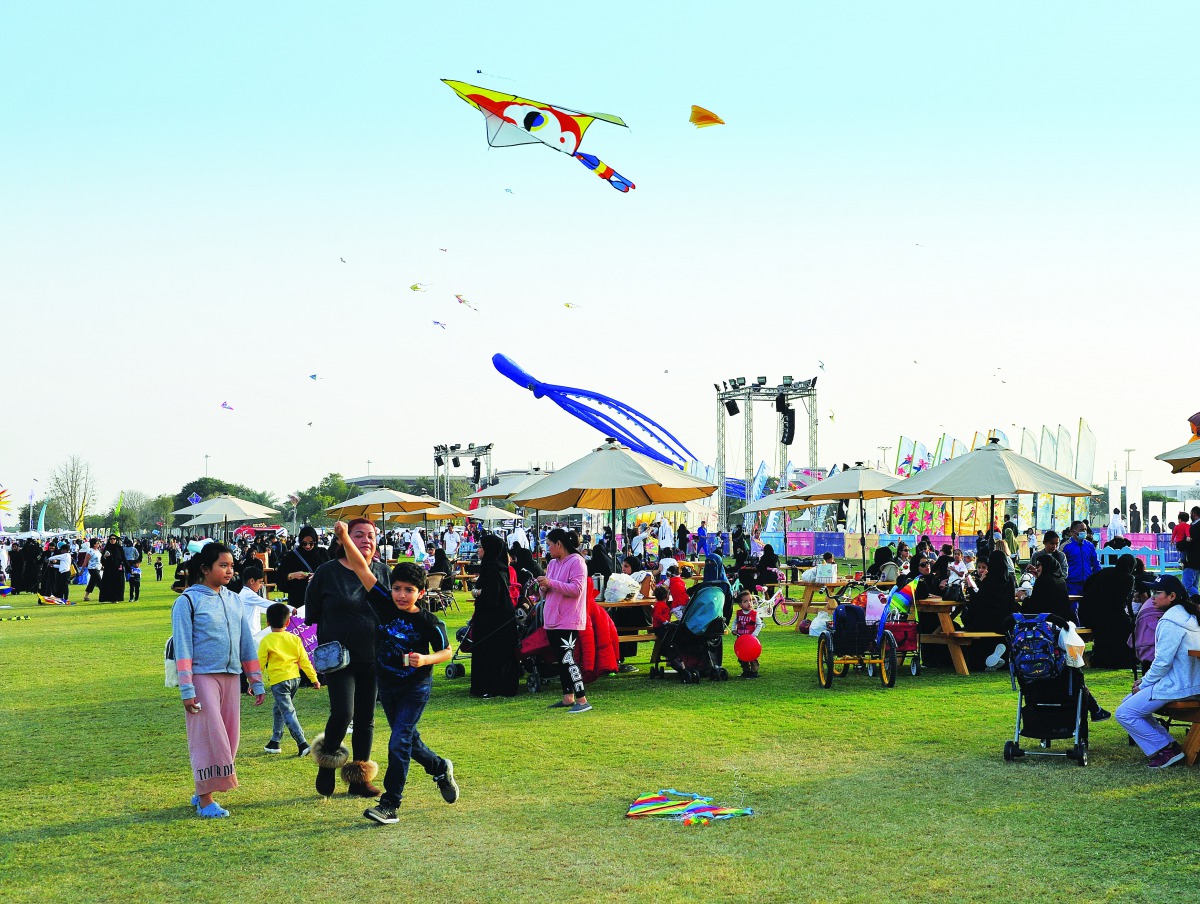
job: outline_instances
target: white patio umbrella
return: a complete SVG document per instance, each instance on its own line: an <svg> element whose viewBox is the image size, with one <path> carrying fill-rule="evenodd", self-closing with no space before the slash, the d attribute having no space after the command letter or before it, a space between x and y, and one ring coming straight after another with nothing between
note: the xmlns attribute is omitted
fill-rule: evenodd
<svg viewBox="0 0 1200 904"><path fill-rule="evenodd" d="M433 508L441 504L440 500L426 496L418 496L388 489L378 489L350 499L326 509L327 513L339 518L369 518L373 520L381 520L392 514L411 513Z"/></svg>
<svg viewBox="0 0 1200 904"><path fill-rule="evenodd" d="M528 489L511 497L515 503L546 510L560 510L571 506L588 509L606 509L610 511L613 529L613 556L615 552L616 510L651 504L674 503L710 497L716 489L715 485L632 450L614 440L609 440L584 457L547 476Z"/></svg>
<svg viewBox="0 0 1200 904"><path fill-rule="evenodd" d="M1200 441L1194 438L1187 443L1177 448L1155 456L1156 460L1164 461L1170 465L1173 473L1194 472L1200 471Z"/></svg>
<svg viewBox="0 0 1200 904"><path fill-rule="evenodd" d="M432 499L436 504L432 507L415 512L407 513L395 513L386 516L386 520L393 522L407 524L417 523L426 520L447 520L470 517L472 513L447 502Z"/></svg>
<svg viewBox="0 0 1200 904"><path fill-rule="evenodd" d="M262 519L274 514L278 514L278 510L229 495L220 495L172 512L176 515L191 515L195 517L186 525L210 524L223 523L222 537L226 535L227 523ZM198 521L193 520L200 517L211 520Z"/></svg>
<svg viewBox="0 0 1200 904"><path fill-rule="evenodd" d="M476 509L467 511L467 516L473 519L488 521L518 519L520 516L513 512L505 510L493 505L484 505Z"/></svg>
<svg viewBox="0 0 1200 904"><path fill-rule="evenodd" d="M982 448L959 456L909 478L893 483L890 488L893 495L915 495L939 498L990 499L989 526L994 523L994 498L1022 494L1044 494L1069 497L1087 497L1095 494L1094 490L1023 456L1011 449L1003 449L993 438Z"/></svg>
<svg viewBox="0 0 1200 904"><path fill-rule="evenodd" d="M495 486L485 487L467 497L469 499L506 499L516 493L527 489L548 475L540 472L522 475L515 475L502 479Z"/></svg>
<svg viewBox="0 0 1200 904"><path fill-rule="evenodd" d="M860 543L863 571L867 570L864 500L883 498L895 495L887 486L896 481L894 476L865 466L859 461L852 467L787 495L796 500L841 501L858 500L860 521Z"/></svg>
<svg viewBox="0 0 1200 904"><path fill-rule="evenodd" d="M800 510L809 508L819 504L808 500L795 498L794 491L783 493L778 493L766 496L737 510L733 515L738 516L745 514L778 511Z"/></svg>

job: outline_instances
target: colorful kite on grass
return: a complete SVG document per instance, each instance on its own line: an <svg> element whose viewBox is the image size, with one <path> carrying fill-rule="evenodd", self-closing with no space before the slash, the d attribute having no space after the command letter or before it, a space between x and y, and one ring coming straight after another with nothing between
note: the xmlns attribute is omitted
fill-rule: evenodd
<svg viewBox="0 0 1200 904"><path fill-rule="evenodd" d="M751 808L726 807L713 804L712 798L668 789L652 794L642 795L630 805L626 814L626 818L644 818L649 817L670 819L681 822L685 825L702 825L713 821L753 815Z"/></svg>
<svg viewBox="0 0 1200 904"><path fill-rule="evenodd" d="M702 128L717 125L725 124L725 121L711 111L697 105L692 105L689 121L698 128Z"/></svg>
<svg viewBox="0 0 1200 904"><path fill-rule="evenodd" d="M596 120L627 127L621 118L609 114L585 113L448 79L442 79L463 100L481 112L485 118L488 144L493 147L506 147L539 143L573 157L621 192L629 192L636 186L593 155L579 152L579 146L588 127Z"/></svg>
<svg viewBox="0 0 1200 904"><path fill-rule="evenodd" d="M897 585L893 588L888 597L888 603L889 611L894 611L907 616L912 612L916 602L916 588L919 581L919 576L904 586Z"/></svg>

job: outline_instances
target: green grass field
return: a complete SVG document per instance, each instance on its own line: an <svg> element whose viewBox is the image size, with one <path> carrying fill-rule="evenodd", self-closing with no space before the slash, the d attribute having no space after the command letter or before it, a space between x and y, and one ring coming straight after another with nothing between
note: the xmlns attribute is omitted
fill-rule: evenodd
<svg viewBox="0 0 1200 904"><path fill-rule="evenodd" d="M0 895L5 902L390 900L455 901L875 901L1185 901L1200 885L1200 771L1179 768L1155 774L1113 721L1094 728L1088 769L1060 759L1003 763L1000 752L1012 729L1016 701L1005 674L901 673L894 690L882 690L877 679L851 675L826 692L816 681L815 641L771 624L763 631L762 680L685 685L646 679L647 646L641 647L641 673L600 680L589 692L595 711L578 717L545 710L554 693L484 701L469 698L467 678L447 682L439 669L421 733L434 749L454 760L462 792L460 803L447 807L419 768L411 777L399 826L375 826L361 817L365 802L340 794L324 803L313 793L314 763L261 752L270 730L270 708L244 704L238 790L218 797L234 814L227 821L200 821L186 804L192 792L178 692L163 686L162 645L169 633L169 585L147 582L140 603L40 608L29 595L5 599L30 621L0 621ZM757 816L696 827L623 817L633 797L662 788L699 792L755 809ZM322 728L327 708L323 691L306 690L298 696L298 711L310 739ZM1104 706L1114 709L1130 682L1126 673L1094 672L1088 680ZM386 722L378 712L375 756L386 758Z"/></svg>

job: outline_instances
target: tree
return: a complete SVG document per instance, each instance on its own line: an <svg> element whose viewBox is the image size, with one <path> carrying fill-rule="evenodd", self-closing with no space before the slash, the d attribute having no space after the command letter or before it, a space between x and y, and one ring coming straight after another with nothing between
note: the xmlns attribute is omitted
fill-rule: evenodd
<svg viewBox="0 0 1200 904"><path fill-rule="evenodd" d="M173 511L190 506L188 497L195 493L205 500L224 494L230 495L273 508L279 508L277 501L272 493L257 491L245 486L210 477L202 477L185 484L175 496Z"/></svg>
<svg viewBox="0 0 1200 904"><path fill-rule="evenodd" d="M299 497L300 501L295 507L295 517L298 524L309 524L317 526L328 526L334 522L326 513L324 509L343 501L356 494L355 489L346 483L341 474L331 472L316 485L304 490L297 490L293 495Z"/></svg>
<svg viewBox="0 0 1200 904"><path fill-rule="evenodd" d="M83 524L86 513L95 502L95 484L89 464L78 456L73 455L52 472L49 482L49 495L57 504L59 509L68 519L70 526L77 528Z"/></svg>
<svg viewBox="0 0 1200 904"><path fill-rule="evenodd" d="M19 525L18 530L35 529L44 503L46 506L44 523L47 530L65 530L76 529L76 522L72 522L54 498L38 499L31 505L27 503L20 508L19 515Z"/></svg>

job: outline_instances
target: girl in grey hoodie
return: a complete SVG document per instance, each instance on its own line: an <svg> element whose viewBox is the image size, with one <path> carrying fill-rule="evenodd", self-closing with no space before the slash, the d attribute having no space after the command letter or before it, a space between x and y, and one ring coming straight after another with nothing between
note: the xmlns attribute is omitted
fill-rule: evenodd
<svg viewBox="0 0 1200 904"><path fill-rule="evenodd" d="M263 703L264 689L256 645L239 598L225 588L233 576L233 553L228 547L214 542L205 545L189 562L192 583L171 608L175 659L186 722L188 745L195 786L192 804L202 818L223 818L230 813L213 800L213 793L238 787L234 763L240 732L240 676L244 671L257 707Z"/></svg>

